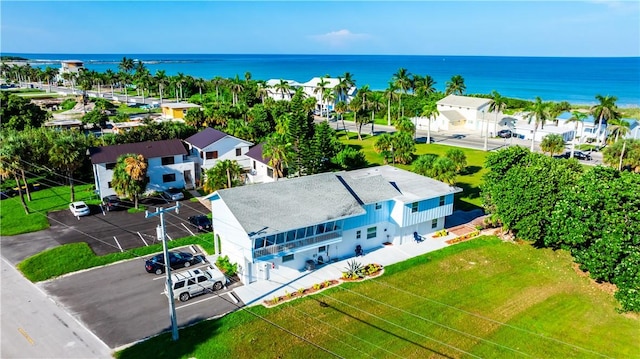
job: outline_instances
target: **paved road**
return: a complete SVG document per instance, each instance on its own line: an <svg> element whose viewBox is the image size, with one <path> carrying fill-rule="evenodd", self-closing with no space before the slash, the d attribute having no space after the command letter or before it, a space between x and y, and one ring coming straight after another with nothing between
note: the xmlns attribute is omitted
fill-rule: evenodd
<svg viewBox="0 0 640 359"><path fill-rule="evenodd" d="M10 263L2 258L0 265L2 275L1 288L1 336L0 357L8 359L17 358L84 358L111 358L109 347L67 313L64 308L59 307L35 286L23 277Z"/></svg>

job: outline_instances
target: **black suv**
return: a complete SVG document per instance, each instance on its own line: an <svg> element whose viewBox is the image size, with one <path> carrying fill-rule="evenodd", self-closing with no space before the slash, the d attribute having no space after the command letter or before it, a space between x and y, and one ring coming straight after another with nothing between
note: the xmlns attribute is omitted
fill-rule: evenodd
<svg viewBox="0 0 640 359"><path fill-rule="evenodd" d="M212 225L211 221L207 216L203 215L198 215L194 216L188 217L188 221L197 228L199 232L211 231L212 229Z"/></svg>
<svg viewBox="0 0 640 359"><path fill-rule="evenodd" d="M102 204L103 208L107 211L111 211L115 209L121 205L121 201L119 197L115 195L111 195L104 197L102 200Z"/></svg>
<svg viewBox="0 0 640 359"><path fill-rule="evenodd" d="M198 262L198 258L194 257L192 254L184 252L180 252L171 251L169 254L169 262L172 270L173 269L185 267L188 267ZM165 272L165 267L164 254L162 253L154 256L145 262L145 270L149 273L161 274Z"/></svg>
<svg viewBox="0 0 640 359"><path fill-rule="evenodd" d="M574 158L578 159L579 160L591 160L592 158L590 155L590 154L580 151L574 151Z"/></svg>

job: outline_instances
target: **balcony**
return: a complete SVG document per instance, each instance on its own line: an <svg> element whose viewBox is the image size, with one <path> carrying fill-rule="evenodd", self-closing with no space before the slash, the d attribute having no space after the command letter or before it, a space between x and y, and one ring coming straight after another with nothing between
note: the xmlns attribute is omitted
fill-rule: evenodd
<svg viewBox="0 0 640 359"><path fill-rule="evenodd" d="M272 245L264 248L256 249L253 252L254 260L265 256L276 257L284 254L296 252L302 248L320 244L329 244L327 242L331 241L333 243L341 241L342 234L341 231L335 231L295 241Z"/></svg>

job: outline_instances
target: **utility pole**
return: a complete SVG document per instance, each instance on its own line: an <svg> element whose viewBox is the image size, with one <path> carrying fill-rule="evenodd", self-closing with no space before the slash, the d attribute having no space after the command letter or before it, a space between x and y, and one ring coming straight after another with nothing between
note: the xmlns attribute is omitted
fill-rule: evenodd
<svg viewBox="0 0 640 359"><path fill-rule="evenodd" d="M165 228L164 213L174 210L178 214L180 205L177 201L176 206L168 208L156 208L156 213L150 213L145 210L145 218L148 218L156 216L160 216L160 227L159 240L162 240L163 245L164 261L166 277L166 285L168 294L168 298L172 331L172 340L177 341L179 337L178 332L176 314L172 285L169 253L167 245Z"/></svg>

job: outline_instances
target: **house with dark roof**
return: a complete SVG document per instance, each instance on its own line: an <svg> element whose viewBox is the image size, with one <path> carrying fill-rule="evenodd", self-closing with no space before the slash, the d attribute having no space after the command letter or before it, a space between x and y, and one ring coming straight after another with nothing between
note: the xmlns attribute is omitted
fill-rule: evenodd
<svg viewBox="0 0 640 359"><path fill-rule="evenodd" d="M222 255L227 255L232 263L238 263L238 271L241 281L246 284L257 281L269 279L273 271L299 271L304 269L309 261L318 264L355 256L358 248L365 251L393 244L399 245L428 235L444 228L445 218L453 213L454 194L462 190L436 180L391 166L381 166L351 171L345 171L300 177L265 183L219 190L206 197L211 201L213 226Z"/></svg>
<svg viewBox="0 0 640 359"><path fill-rule="evenodd" d="M149 179L146 192L160 191L170 188L194 188L194 162L187 158L188 153L183 142L177 139L169 140L142 142L90 148L89 152L93 169L96 189L101 197L116 194L112 186L113 173L118 157L125 154L138 154L143 156L147 162L147 175Z"/></svg>
<svg viewBox="0 0 640 359"><path fill-rule="evenodd" d="M198 179L203 177L204 172L208 169L214 167L218 161L230 159L237 161L239 165L248 171L250 167L249 159L246 155L253 143L235 137L218 130L207 127L207 128L188 138L184 141L187 146L189 159L195 163L195 172Z"/></svg>
<svg viewBox="0 0 640 359"><path fill-rule="evenodd" d="M272 182L276 180L274 177L274 168L269 165L270 159L271 158L263 156L263 147L264 143L260 143L250 148L246 155L249 159L250 165L250 169L247 175L247 183L255 183Z"/></svg>

